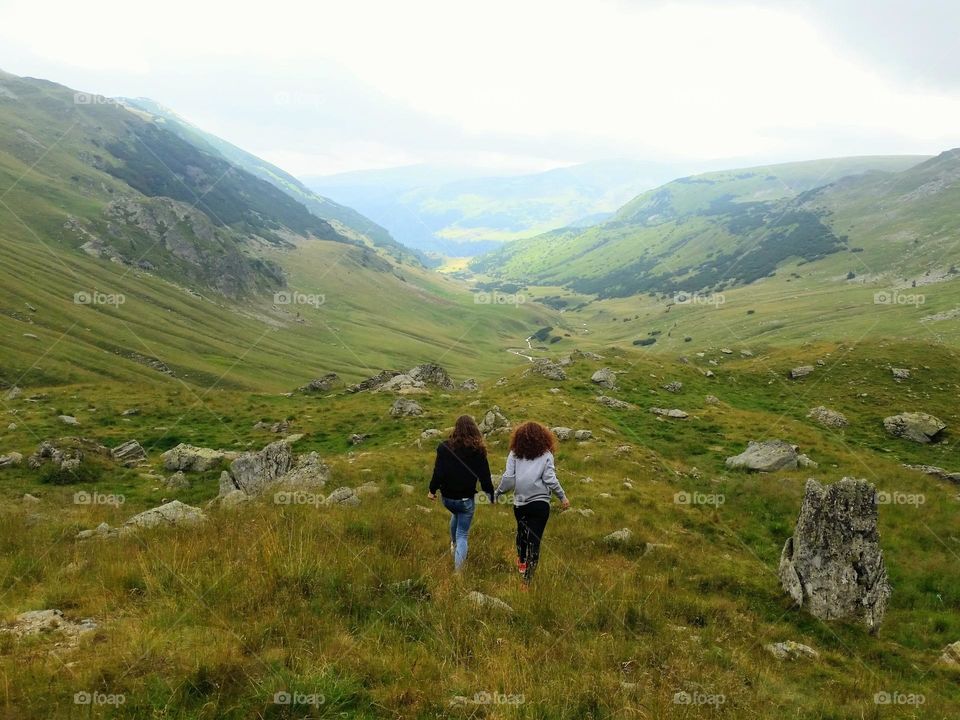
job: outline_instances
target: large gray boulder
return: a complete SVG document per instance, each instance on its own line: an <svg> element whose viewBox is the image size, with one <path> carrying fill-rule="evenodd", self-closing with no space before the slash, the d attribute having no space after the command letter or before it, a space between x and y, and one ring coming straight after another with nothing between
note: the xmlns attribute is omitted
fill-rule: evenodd
<svg viewBox="0 0 960 720"><path fill-rule="evenodd" d="M388 413L393 417L397 418L406 417L415 417L423 414L423 408L416 402L407 398L401 397L396 400Z"/></svg>
<svg viewBox="0 0 960 720"><path fill-rule="evenodd" d="M207 520L205 514L198 508L183 503L178 500L174 500L165 504L134 516L127 520L125 524L126 528L150 528L166 526L177 527L189 527L197 525Z"/></svg>
<svg viewBox="0 0 960 720"><path fill-rule="evenodd" d="M533 372L549 379L557 381L561 381L566 380L567 376L565 371L561 365L555 362L545 358L534 360L532 367Z"/></svg>
<svg viewBox="0 0 960 720"><path fill-rule="evenodd" d="M306 385L300 388L301 392L312 393L329 392L335 387L341 383L339 376L335 373L331 372L311 381Z"/></svg>
<svg viewBox="0 0 960 720"><path fill-rule="evenodd" d="M574 436L574 430L568 427L559 426L551 428L551 431L559 441L566 441L572 439Z"/></svg>
<svg viewBox="0 0 960 720"><path fill-rule="evenodd" d="M591 375L591 381L596 384L606 389L616 389L616 375L611 369L606 367L598 370Z"/></svg>
<svg viewBox="0 0 960 720"><path fill-rule="evenodd" d="M277 480L277 484L287 487L302 488L316 488L323 487L330 478L330 468L322 460L318 453L311 452L298 457L290 470Z"/></svg>
<svg viewBox="0 0 960 720"><path fill-rule="evenodd" d="M289 441L282 440L269 444L260 451L243 453L232 462L229 471L222 474L220 494L225 495L232 490L240 490L249 495L260 495L268 487L288 473L293 466L293 454Z"/></svg>
<svg viewBox="0 0 960 720"><path fill-rule="evenodd" d="M840 619L862 623L872 632L877 631L883 619L891 592L877 530L878 513L875 486L862 479L845 478L825 488L814 479L808 479L794 535L786 541L780 560L779 575L783 588L797 604L822 620Z"/></svg>
<svg viewBox="0 0 960 720"><path fill-rule="evenodd" d="M224 451L197 447L182 443L161 455L164 463L164 467L167 471L204 472L214 467L226 459L227 455Z"/></svg>
<svg viewBox="0 0 960 720"><path fill-rule="evenodd" d="M938 437L941 432L946 428L946 424L938 418L930 414L919 412L906 412L883 419L884 426L888 433L892 436L909 440L919 443L929 443Z"/></svg>
<svg viewBox="0 0 960 720"><path fill-rule="evenodd" d="M750 441L746 450L741 454L727 458L725 463L728 468L735 469L744 469L763 472L771 472L783 469L797 469L799 462L799 458L796 447L781 440L768 440L762 442Z"/></svg>
<svg viewBox="0 0 960 720"><path fill-rule="evenodd" d="M427 385L433 385L445 391L451 391L455 389L455 384L445 369L439 365L434 363L424 363L411 369L407 374L415 380L423 383Z"/></svg>
<svg viewBox="0 0 960 720"><path fill-rule="evenodd" d="M479 424L480 431L485 435L497 432L509 431L511 428L511 423L502 413L498 405L493 407L485 413Z"/></svg>

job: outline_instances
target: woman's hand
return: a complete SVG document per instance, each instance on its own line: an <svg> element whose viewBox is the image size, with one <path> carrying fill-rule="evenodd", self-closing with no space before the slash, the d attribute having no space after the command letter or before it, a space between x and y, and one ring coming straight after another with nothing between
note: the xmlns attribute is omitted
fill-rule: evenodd
<svg viewBox="0 0 960 720"><path fill-rule="evenodd" d="M565 511L569 509L571 505L570 501L567 497L563 497L565 498L561 501L561 508Z"/></svg>
<svg viewBox="0 0 960 720"><path fill-rule="evenodd" d="M436 494L432 492L428 492L427 498L431 500L431 501L435 501L437 496L436 495Z"/></svg>

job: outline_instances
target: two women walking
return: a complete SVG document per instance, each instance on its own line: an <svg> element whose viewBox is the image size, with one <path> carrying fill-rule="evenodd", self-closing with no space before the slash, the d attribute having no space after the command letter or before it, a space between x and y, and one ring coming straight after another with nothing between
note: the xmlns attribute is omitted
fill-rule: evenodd
<svg viewBox="0 0 960 720"><path fill-rule="evenodd" d="M551 496L556 495L565 510L570 504L556 476L554 453L556 448L556 439L547 427L535 422L526 422L515 429L510 440L510 450L499 487L493 488L483 435L472 417L465 415L458 418L451 436L439 445L428 497L435 500L437 491L441 493L444 505L451 512L450 531L455 570L460 571L467 556L469 531L475 511L475 498L478 483L492 504L512 490L516 524L516 564L526 586L532 579L539 562L541 543L549 517Z"/></svg>

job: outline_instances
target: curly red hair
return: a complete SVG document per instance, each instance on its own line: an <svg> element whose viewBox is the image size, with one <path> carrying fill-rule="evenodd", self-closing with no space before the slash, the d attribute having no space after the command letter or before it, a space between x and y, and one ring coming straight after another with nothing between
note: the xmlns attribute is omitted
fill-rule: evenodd
<svg viewBox="0 0 960 720"><path fill-rule="evenodd" d="M546 426L534 421L528 421L515 428L510 439L510 449L517 458L533 460L548 452L555 453L557 445L556 437Z"/></svg>

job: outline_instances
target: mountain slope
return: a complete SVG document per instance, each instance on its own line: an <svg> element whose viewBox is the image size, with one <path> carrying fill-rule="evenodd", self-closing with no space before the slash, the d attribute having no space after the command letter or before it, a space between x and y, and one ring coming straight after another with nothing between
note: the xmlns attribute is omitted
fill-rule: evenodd
<svg viewBox="0 0 960 720"><path fill-rule="evenodd" d="M168 108L148 98L118 98L123 105L196 146L224 159L273 185L303 205L312 213L318 217L342 226L339 231L350 230L373 245L389 251L399 261L417 261L413 253L408 249L395 241L385 229L354 210L311 191L293 176L276 166L224 140L193 125Z"/></svg>
<svg viewBox="0 0 960 720"><path fill-rule="evenodd" d="M910 157L849 158L713 173L677 180L635 198L606 223L585 229L568 228L510 245L473 263L473 269L505 280L567 286L576 291L606 297L621 297L643 292L662 292L718 290L731 285L750 283L767 276L790 257L806 264L848 249L854 240L831 217L836 208L809 203L806 194L836 181L870 185L874 177L910 167L924 158Z"/></svg>
<svg viewBox="0 0 960 720"><path fill-rule="evenodd" d="M501 177L479 176L476 170L456 170L418 166L380 171L366 171L305 179L306 184L360 210L388 228L405 244L427 251L452 256L469 256L495 249L504 243L581 221L585 217L614 211L641 190L654 186L675 174L675 170L654 164L625 161L603 161L561 168L539 173Z"/></svg>

